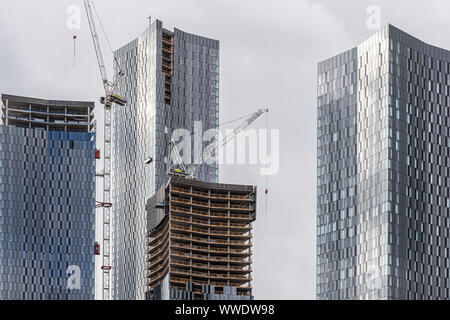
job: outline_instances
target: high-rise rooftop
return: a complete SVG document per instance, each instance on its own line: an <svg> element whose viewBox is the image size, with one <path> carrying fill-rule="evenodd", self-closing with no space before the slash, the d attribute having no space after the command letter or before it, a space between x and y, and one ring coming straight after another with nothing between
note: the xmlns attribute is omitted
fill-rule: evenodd
<svg viewBox="0 0 450 320"><path fill-rule="evenodd" d="M93 111L95 106L94 102L67 101L47 100L2 94L1 98L3 103L2 108L2 121L4 125L11 125L16 127L33 128L40 128L53 131L90 132L94 129L94 118Z"/></svg>

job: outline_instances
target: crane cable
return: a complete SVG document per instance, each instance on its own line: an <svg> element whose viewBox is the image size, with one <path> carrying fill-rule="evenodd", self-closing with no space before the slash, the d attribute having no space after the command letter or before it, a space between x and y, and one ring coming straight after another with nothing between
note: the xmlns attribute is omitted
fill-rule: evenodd
<svg viewBox="0 0 450 320"><path fill-rule="evenodd" d="M117 59L114 53L114 51L111 44L109 39L105 30L102 22L100 18L94 3L93 0L91 3L98 21L99 21L100 26L103 34L109 47L113 57L115 63L118 68L119 66L119 64Z"/></svg>
<svg viewBox="0 0 450 320"><path fill-rule="evenodd" d="M218 128L219 128L232 123L243 119L245 118L249 118L249 117L254 114L252 113L245 115L230 121L220 124L219 124Z"/></svg>

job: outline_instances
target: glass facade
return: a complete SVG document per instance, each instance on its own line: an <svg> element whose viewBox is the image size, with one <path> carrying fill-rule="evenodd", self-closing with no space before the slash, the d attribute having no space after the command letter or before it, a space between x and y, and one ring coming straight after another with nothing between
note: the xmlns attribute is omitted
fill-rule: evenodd
<svg viewBox="0 0 450 320"><path fill-rule="evenodd" d="M141 36L115 52L121 70L125 73L119 84L120 93L129 100L125 108L113 107L112 162L112 191L113 231L112 258L113 264L111 284L113 299L144 299L147 285L147 260L146 247L148 238L146 224L145 204L167 180L166 165L169 140L174 129L184 128L193 133L200 121L204 131L218 126L219 117L218 113L219 67L219 42L214 40L186 33L177 29L172 32L163 28L161 21L156 20ZM197 177L202 180L216 182L218 178L218 168L216 164L199 167ZM149 166L144 163L149 156L155 160Z"/></svg>
<svg viewBox="0 0 450 320"><path fill-rule="evenodd" d="M95 134L90 132L53 131L35 127L30 121L27 128L11 125L0 125L0 299L53 300L94 300L94 255L93 248L95 233L94 197L95 193ZM11 101L4 102L3 117L3 123L9 122L8 116L28 100L22 98L18 105L12 106ZM47 122L51 122L49 112L54 107L46 106ZM39 107L34 102L27 105L30 109ZM86 111L94 107L93 102Z"/></svg>
<svg viewBox="0 0 450 320"><path fill-rule="evenodd" d="M318 94L318 173L317 244L317 279L318 297L339 298L338 293L344 282L354 286L354 272L356 265L357 241L356 237L357 171L356 133L357 127L357 51L353 49L324 62L319 65Z"/></svg>
<svg viewBox="0 0 450 320"><path fill-rule="evenodd" d="M317 299L448 299L450 294L450 229L449 224L450 200L448 184L450 142L448 138L450 127L450 52L424 43L392 26L387 26L356 48L318 64L318 162Z"/></svg>

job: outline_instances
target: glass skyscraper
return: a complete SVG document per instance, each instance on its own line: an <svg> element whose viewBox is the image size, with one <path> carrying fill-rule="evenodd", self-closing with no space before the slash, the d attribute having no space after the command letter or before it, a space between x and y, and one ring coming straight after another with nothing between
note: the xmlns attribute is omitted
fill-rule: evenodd
<svg viewBox="0 0 450 320"><path fill-rule="evenodd" d="M148 283L147 275L148 262L146 253L148 237L145 204L168 179L166 171L168 146L173 130L184 128L192 132L200 133L218 126L219 116L219 42L214 40L183 32L177 29L171 31L164 29L161 21L156 20L142 35L115 52L119 67L125 74L119 83L120 94L128 99L128 104L124 107L114 107L112 117L112 165L111 169L112 204L112 264L111 293L113 299L144 299ZM203 181L218 182L218 164L204 165L197 172L197 177ZM154 161L150 164L144 164L147 157L152 157Z"/></svg>
<svg viewBox="0 0 450 320"><path fill-rule="evenodd" d="M53 300L85 300L94 299L94 247L95 215L94 211L95 181L95 140L93 118L94 103L88 102L60 101L51 101L6 95L2 95L2 125L0 125L0 299Z"/></svg>
<svg viewBox="0 0 450 320"><path fill-rule="evenodd" d="M390 25L379 31L359 46L318 64L318 193L317 216L317 299L450 299L450 78L450 52L427 44Z"/></svg>

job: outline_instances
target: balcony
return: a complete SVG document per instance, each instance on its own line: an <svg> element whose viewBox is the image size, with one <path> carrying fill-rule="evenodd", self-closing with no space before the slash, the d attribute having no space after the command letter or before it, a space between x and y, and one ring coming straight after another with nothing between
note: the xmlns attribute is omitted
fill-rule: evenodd
<svg viewBox="0 0 450 320"><path fill-rule="evenodd" d="M174 222L178 222L197 225L202 226L218 228L219 228L242 229L248 231L252 230L252 226L249 224L227 223L212 222L208 222L203 220L195 219L189 219L175 216L171 216L171 220Z"/></svg>
<svg viewBox="0 0 450 320"><path fill-rule="evenodd" d="M245 221L249 221L249 222L253 221L253 218L247 214L248 215L233 214L225 213L211 212L195 210L191 210L183 207L172 205L171 210L171 211L181 213L192 215L202 218L210 218L220 220L230 220ZM173 199L174 202L177 202L185 204L188 202L182 201L178 201Z"/></svg>
<svg viewBox="0 0 450 320"><path fill-rule="evenodd" d="M157 256L157 259L152 259L156 257L148 257L150 258L146 261L150 262L149 269L150 270L151 270L157 266L157 265L164 264L167 262L169 256L169 252L168 249L166 253L165 251L165 254Z"/></svg>
<svg viewBox="0 0 450 320"><path fill-rule="evenodd" d="M193 260L198 261L205 262L207 261L215 263L230 263L237 264L243 266L251 265L253 261L249 258L243 258L245 259L239 258L228 257L212 256L204 255L187 253L174 250L171 252L171 256L176 258L180 258Z"/></svg>
<svg viewBox="0 0 450 320"><path fill-rule="evenodd" d="M149 268L150 272L150 278L154 278L157 274L158 275L160 271L168 267L168 262L167 264L169 256L168 254L165 259L160 263L159 262L157 263L151 264Z"/></svg>
<svg viewBox="0 0 450 320"><path fill-rule="evenodd" d="M223 271L239 273L251 273L252 269L251 268L247 269L242 269L245 267L243 266L215 266L210 264L200 263L193 263L195 262L186 263L185 261L179 260L172 260L170 264L179 267L181 267L199 269L203 269L215 271Z"/></svg>
<svg viewBox="0 0 450 320"><path fill-rule="evenodd" d="M244 195L230 194L232 195L224 194L202 192L197 190L191 190L178 187L173 187L172 186L171 191L177 193L192 196L197 196L203 198L210 198L228 200L248 201L252 201L254 200L251 196L245 195Z"/></svg>
<svg viewBox="0 0 450 320"><path fill-rule="evenodd" d="M164 238L157 239L157 241L152 241L151 245L150 246L149 253L151 254L153 253L162 246L168 242L169 238L169 232L167 232L164 237Z"/></svg>
<svg viewBox="0 0 450 320"><path fill-rule="evenodd" d="M241 282L248 282L252 280L252 278L248 276L246 277L242 276L240 277L236 275L222 274L214 274L206 272L193 271L193 270L190 271L177 268L171 268L170 272L173 274L197 278L218 279L238 281Z"/></svg>
<svg viewBox="0 0 450 320"><path fill-rule="evenodd" d="M244 231L238 232L227 230L229 231L214 230L210 230L206 229L196 228L192 226L189 227L173 224L171 226L171 231L176 231L188 233L188 234L193 233L201 235L207 235L216 237L229 238L227 237L234 238L242 238L249 239L253 238L251 233L245 234L249 231Z"/></svg>
<svg viewBox="0 0 450 320"><path fill-rule="evenodd" d="M156 274L152 277L149 276L150 279L149 284L150 288L152 289L160 284L163 279L167 276L169 270L169 266L167 265L165 270L162 271Z"/></svg>
<svg viewBox="0 0 450 320"><path fill-rule="evenodd" d="M188 237L182 236L183 235L171 234L171 239L188 242L193 242L202 243L206 245L232 246L239 247L248 248L252 246L252 243L249 241L239 241L233 240L225 241L217 239L208 239L197 237L192 236Z"/></svg>
<svg viewBox="0 0 450 320"><path fill-rule="evenodd" d="M176 197L171 196L170 200L173 202L184 203L193 206L207 208L217 209L221 209L239 211L246 211L251 212L254 210L252 207L244 205L223 204L221 203L212 203L210 204L207 202L198 201L185 199L184 198Z"/></svg>
<svg viewBox="0 0 450 320"><path fill-rule="evenodd" d="M149 233L149 237L154 239L151 240L152 243L154 240L162 237L164 233L168 232L168 220L166 220L163 224L163 225L158 228L155 229L150 231Z"/></svg>
<svg viewBox="0 0 450 320"><path fill-rule="evenodd" d="M158 234L151 238L148 244L149 244L149 246L155 247L159 245L162 242L166 241L168 237L169 233L169 231L168 224L167 224L162 232L159 232Z"/></svg>
<svg viewBox="0 0 450 320"><path fill-rule="evenodd" d="M170 282L173 283L185 284L190 282L195 286L201 286L205 284L210 285L214 285L220 287L229 286L226 282L210 281L206 281L198 279L193 279L192 281L184 278L173 276L170 277ZM242 289L246 290L250 290L253 288L249 285L245 286L236 286L236 288L242 290Z"/></svg>
<svg viewBox="0 0 450 320"><path fill-rule="evenodd" d="M165 245L157 250L156 251L151 249L148 250L147 253L149 256L149 261L154 261L155 258L158 258L159 254L165 251L168 251L169 247L169 241L167 241Z"/></svg>

